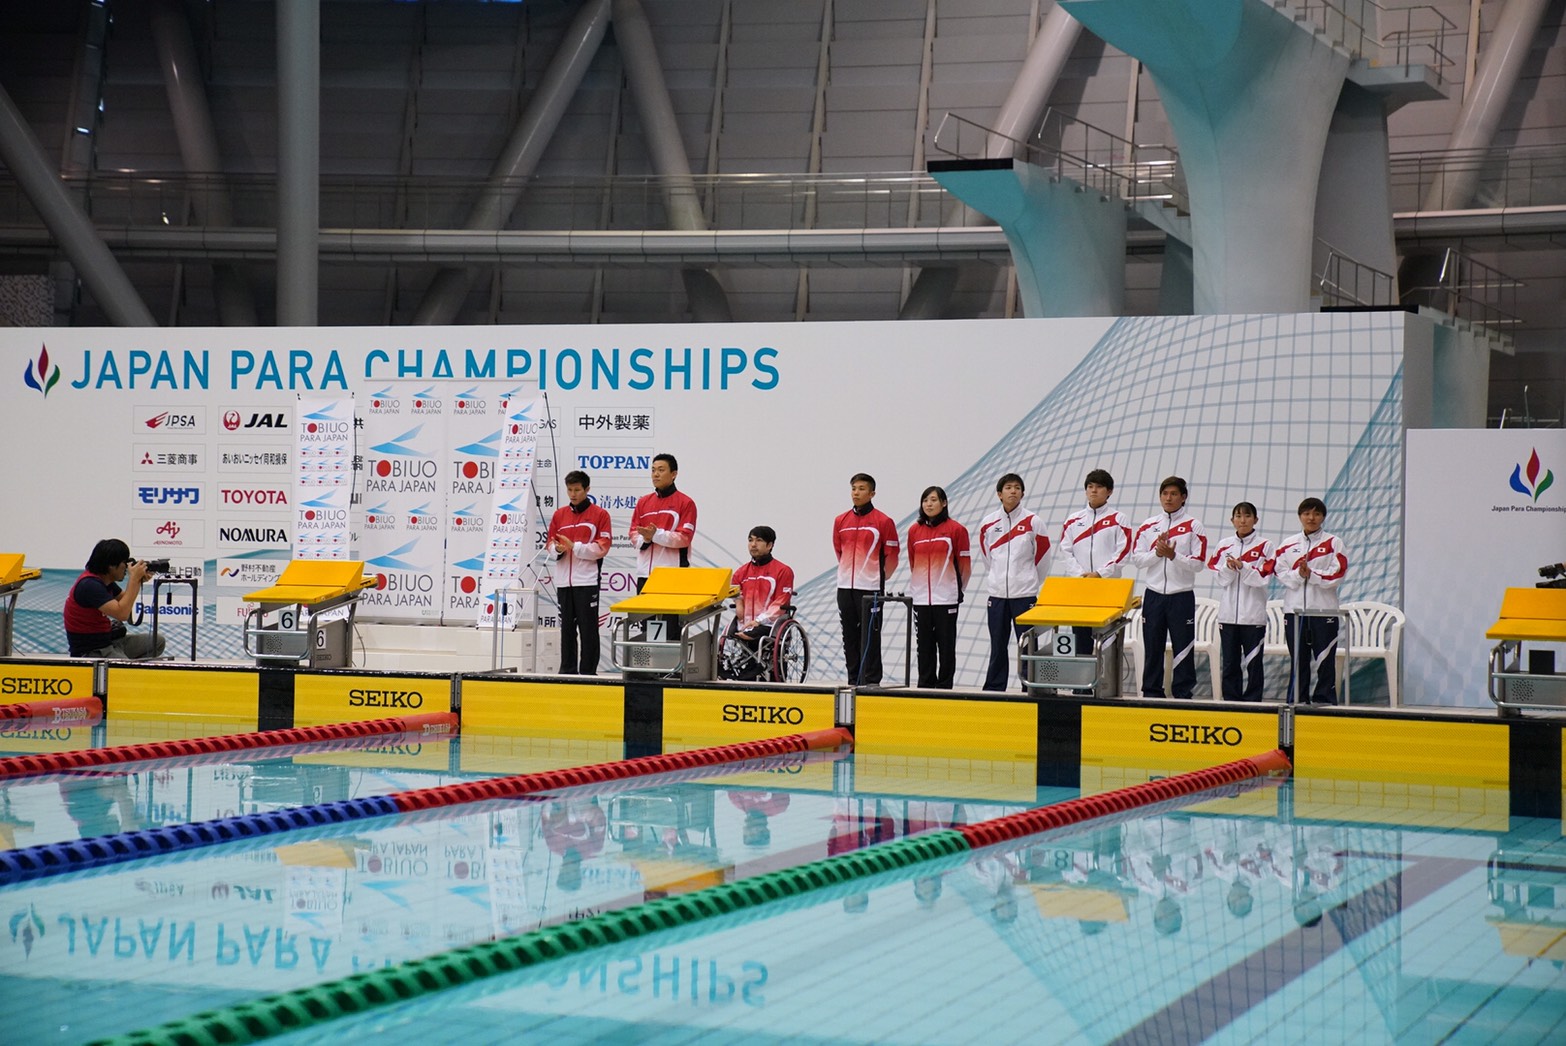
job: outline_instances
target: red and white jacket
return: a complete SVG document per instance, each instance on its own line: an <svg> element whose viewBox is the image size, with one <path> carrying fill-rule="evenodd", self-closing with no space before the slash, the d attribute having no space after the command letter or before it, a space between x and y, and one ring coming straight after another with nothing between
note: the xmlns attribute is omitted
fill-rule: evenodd
<svg viewBox="0 0 1566 1046"><path fill-rule="evenodd" d="M907 535L906 546L910 572L909 595L916 606L946 606L958 604L971 576L971 556L967 529L943 514L943 518L932 525L918 519L911 525Z"/></svg>
<svg viewBox="0 0 1566 1046"><path fill-rule="evenodd" d="M1203 525L1183 506L1178 512L1172 514L1160 512L1142 523L1135 533L1131 559L1145 588L1166 595L1193 591L1195 578L1206 568L1208 540ZM1174 546L1174 558L1162 558L1153 551L1154 543L1160 535L1166 535Z"/></svg>
<svg viewBox="0 0 1566 1046"><path fill-rule="evenodd" d="M785 607L791 602L794 589L794 573L790 567L768 554L762 559L752 559L737 569L732 576L732 581L740 590L737 602L737 618L742 628L757 624L772 626L783 616Z"/></svg>
<svg viewBox="0 0 1566 1046"><path fill-rule="evenodd" d="M1064 522L1061 543L1064 554L1063 569L1066 576L1080 577L1093 571L1103 578L1119 577L1132 550L1132 529L1118 511L1106 505L1098 509L1084 507Z"/></svg>
<svg viewBox="0 0 1566 1046"><path fill-rule="evenodd" d="M689 566L689 549L694 539L698 511L694 501L671 485L664 492L655 491L639 499L632 514L630 525L631 544L637 551L636 577L646 578L656 566ZM644 540L636 528L645 524L650 524L658 528L650 541Z"/></svg>
<svg viewBox="0 0 1566 1046"><path fill-rule="evenodd" d="M1218 620L1220 624L1264 626L1267 622L1266 606L1269 580L1272 573L1272 547L1264 537L1254 531L1246 536L1230 535L1217 545L1208 560L1208 568L1216 572L1219 598ZM1238 569L1227 566L1227 559L1232 556L1242 564Z"/></svg>
<svg viewBox="0 0 1566 1046"><path fill-rule="evenodd" d="M895 572L899 555L899 542L894 522L884 513L867 504L863 512L852 508L835 519L832 533L833 547L838 563L837 588L877 591L883 590L885 580Z"/></svg>
<svg viewBox="0 0 1566 1046"><path fill-rule="evenodd" d="M546 535L546 548L553 552L556 536L563 536L572 542L572 550L557 554L553 572L555 588L578 587L599 587L603 559L610 549L612 541L612 523L608 512L596 503L585 502L581 511L569 504L560 507L553 514Z"/></svg>
<svg viewBox="0 0 1566 1046"><path fill-rule="evenodd" d="M1283 601L1285 613L1292 613L1302 610L1339 610L1338 586L1347 573L1349 562L1346 548L1340 539L1319 529L1313 534L1296 533L1278 546L1274 555L1275 575L1284 588ZM1298 567L1303 558L1309 565L1309 576L1300 578Z"/></svg>
<svg viewBox="0 0 1566 1046"><path fill-rule="evenodd" d="M1005 599L1036 598L1043 579L1048 574L1053 550L1046 521L1020 505L1010 513L999 508L983 519L978 530L979 557L985 565L987 590L991 597Z"/></svg>

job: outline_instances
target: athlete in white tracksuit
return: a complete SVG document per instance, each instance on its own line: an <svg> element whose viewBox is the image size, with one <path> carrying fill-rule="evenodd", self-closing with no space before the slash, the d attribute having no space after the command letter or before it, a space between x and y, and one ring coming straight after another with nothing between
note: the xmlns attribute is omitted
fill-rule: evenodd
<svg viewBox="0 0 1566 1046"><path fill-rule="evenodd" d="M1267 591L1272 569L1272 546L1256 529L1257 511L1251 502L1239 502L1230 516L1236 532L1216 545L1208 561L1208 568L1215 572L1219 596L1218 620L1221 657L1221 696L1223 700L1261 701L1263 694L1263 648L1265 643Z"/></svg>

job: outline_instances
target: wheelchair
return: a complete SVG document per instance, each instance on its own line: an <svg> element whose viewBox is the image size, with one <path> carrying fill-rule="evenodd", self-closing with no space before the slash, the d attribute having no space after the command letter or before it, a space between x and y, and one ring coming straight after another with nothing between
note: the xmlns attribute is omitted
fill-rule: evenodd
<svg viewBox="0 0 1566 1046"><path fill-rule="evenodd" d="M809 666L809 643L807 634L795 617L795 608L790 604L784 608L784 616L776 622L769 633L758 640L753 647L737 637L738 614L732 617L720 636L718 655L718 679L771 682L803 682Z"/></svg>

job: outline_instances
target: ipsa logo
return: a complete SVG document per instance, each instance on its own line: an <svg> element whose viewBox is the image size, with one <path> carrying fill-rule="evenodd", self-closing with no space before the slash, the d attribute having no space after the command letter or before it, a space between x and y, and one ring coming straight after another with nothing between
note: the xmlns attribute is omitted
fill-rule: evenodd
<svg viewBox="0 0 1566 1046"><path fill-rule="evenodd" d="M45 398L62 377L60 369L56 364L51 370L49 354L46 346L42 346L40 356L37 361L29 361L24 370L24 380L27 386L40 392Z"/></svg>
<svg viewBox="0 0 1566 1046"><path fill-rule="evenodd" d="M1524 467L1521 463L1515 467L1509 482L1511 488L1536 502L1541 494L1553 485L1553 471L1544 468L1540 479L1541 465L1537 450L1533 448L1524 473Z"/></svg>

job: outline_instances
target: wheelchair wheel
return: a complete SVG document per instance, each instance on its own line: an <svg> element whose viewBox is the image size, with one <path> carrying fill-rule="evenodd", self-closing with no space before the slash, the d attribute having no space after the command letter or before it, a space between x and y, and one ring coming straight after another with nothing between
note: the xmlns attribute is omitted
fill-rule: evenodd
<svg viewBox="0 0 1566 1046"><path fill-rule="evenodd" d="M778 682L802 682L809 667L809 647L808 638L803 628L794 619L789 618L779 624L773 633L771 648L772 680Z"/></svg>

